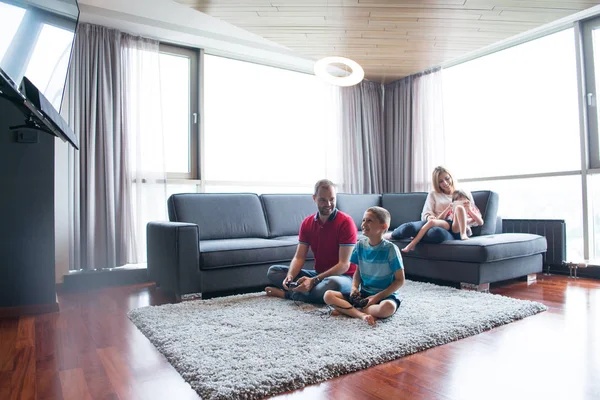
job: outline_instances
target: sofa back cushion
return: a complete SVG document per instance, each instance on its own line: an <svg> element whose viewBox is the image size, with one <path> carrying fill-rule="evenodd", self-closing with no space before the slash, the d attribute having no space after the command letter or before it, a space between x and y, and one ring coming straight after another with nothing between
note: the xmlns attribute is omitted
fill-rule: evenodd
<svg viewBox="0 0 600 400"><path fill-rule="evenodd" d="M424 192L415 192L411 193L386 193L382 195L382 207L388 210L391 214L391 219L390 230L392 230L404 223L414 221L419 221L421 218L421 213L428 193Z"/></svg>
<svg viewBox="0 0 600 400"><path fill-rule="evenodd" d="M168 202L169 221L193 223L199 225L199 240L205 240L236 238L268 238L267 226L262 206L258 195L250 193L230 193L226 194L204 193L190 193L186 194L175 194L169 197Z"/></svg>
<svg viewBox="0 0 600 400"><path fill-rule="evenodd" d="M364 213L369 207L376 206L381 206L381 194L354 194L338 193L337 198L337 208L341 211L349 215L354 221L358 231L361 231L361 226Z"/></svg>
<svg viewBox="0 0 600 400"><path fill-rule="evenodd" d="M276 237L298 235L300 226L303 220L310 215L317 212L317 207L310 194L264 194L260 196L265 212L270 237Z"/></svg>
<svg viewBox="0 0 600 400"><path fill-rule="evenodd" d="M497 193L489 190L482 190L478 191L473 191L472 194L476 205L481 211L484 223L483 226L472 228L473 236L487 235L496 234L496 229L497 217L499 197Z"/></svg>

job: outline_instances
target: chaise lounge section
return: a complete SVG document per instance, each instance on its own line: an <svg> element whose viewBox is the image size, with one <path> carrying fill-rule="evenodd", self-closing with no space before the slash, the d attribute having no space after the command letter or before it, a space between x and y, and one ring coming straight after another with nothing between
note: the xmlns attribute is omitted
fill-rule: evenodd
<svg viewBox="0 0 600 400"><path fill-rule="evenodd" d="M169 222L150 222L147 227L148 275L164 291L179 298L195 297L229 291L255 288L268 284L266 277L269 266L276 264L288 265L294 255L298 241L298 230L303 219L317 211L311 195L238 193L232 194L191 193L173 195L168 199ZM497 225L498 194L490 191L475 191L473 197L484 218L484 226L474 229L474 236L468 241L449 240L439 244L420 243L413 252L403 255L406 274L410 276L454 282L464 287L487 291L490 283L534 274L542 271L542 256L547 246L545 237L530 234L502 233ZM364 211L371 206L379 205L389 210L392 216L391 230L403 223L420 219L420 215L427 193L388 193L363 195L349 194L338 194L337 207L352 217L359 231ZM311 269L314 262L312 252L308 254L307 267ZM394 242L402 248L408 240Z"/></svg>

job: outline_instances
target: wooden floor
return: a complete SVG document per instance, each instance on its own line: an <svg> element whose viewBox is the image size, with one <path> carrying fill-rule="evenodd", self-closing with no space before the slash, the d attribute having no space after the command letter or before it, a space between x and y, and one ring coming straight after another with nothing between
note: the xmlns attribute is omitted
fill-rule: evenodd
<svg viewBox="0 0 600 400"><path fill-rule="evenodd" d="M587 279L574 280L564 276L539 274L537 283L529 285L522 281L512 281L492 286L491 292L516 298L540 301L549 307L549 311L461 340L277 397L289 399L548 399L600 399L600 281ZM198 399L197 395L163 357L125 316L127 311L141 306L161 304L170 301L151 285L136 285L79 293L59 294L60 313L0 320L0 399Z"/></svg>

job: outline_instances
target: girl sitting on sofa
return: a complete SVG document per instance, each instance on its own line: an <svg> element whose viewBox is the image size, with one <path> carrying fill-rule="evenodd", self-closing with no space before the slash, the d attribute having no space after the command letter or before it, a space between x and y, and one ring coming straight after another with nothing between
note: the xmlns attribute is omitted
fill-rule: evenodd
<svg viewBox="0 0 600 400"><path fill-rule="evenodd" d="M386 234L385 239L394 239L396 240L416 237L421 228L430 220L435 220L438 215L442 213L452 202L452 194L457 188L457 183L449 170L442 166L438 166L433 170L432 177L432 183L433 189L427 196L422 212L421 221L408 222L403 224L398 227L390 234ZM431 243L440 243L446 240L453 240L454 238L449 230L434 226L428 230L423 239L424 242ZM474 203L472 196L468 191L464 191L468 196L470 204Z"/></svg>
<svg viewBox="0 0 600 400"><path fill-rule="evenodd" d="M466 192L462 190L455 190L452 194L452 201L442 212L437 215L435 219L431 219L425 223L416 236L408 245L401 250L403 252L413 251L416 245L431 228L438 227L449 231L455 240L466 240L472 235L471 226L476 226L483 225L483 221L481 213L474 203L471 203Z"/></svg>

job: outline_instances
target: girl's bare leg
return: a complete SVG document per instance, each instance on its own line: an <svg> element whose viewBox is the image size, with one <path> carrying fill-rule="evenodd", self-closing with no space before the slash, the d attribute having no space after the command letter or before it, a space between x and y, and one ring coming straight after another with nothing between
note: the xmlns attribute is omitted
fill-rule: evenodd
<svg viewBox="0 0 600 400"><path fill-rule="evenodd" d="M405 247L400 251L405 252L412 251L421 240L428 230L434 227L440 227L444 229L449 229L449 224L444 220L429 220L419 231L416 237Z"/></svg>
<svg viewBox="0 0 600 400"><path fill-rule="evenodd" d="M467 215L466 211L463 206L457 206L455 210L454 217L454 222L452 226L452 231L456 233L456 231L460 233L461 240L467 240L468 238L466 231L467 229Z"/></svg>
<svg viewBox="0 0 600 400"><path fill-rule="evenodd" d="M325 303L334 307L338 311L347 315L351 317L362 319L366 321L370 325L375 325L375 318L370 315L360 311L352 306L349 302L345 300L343 294L340 292L329 290L325 292L324 299Z"/></svg>

